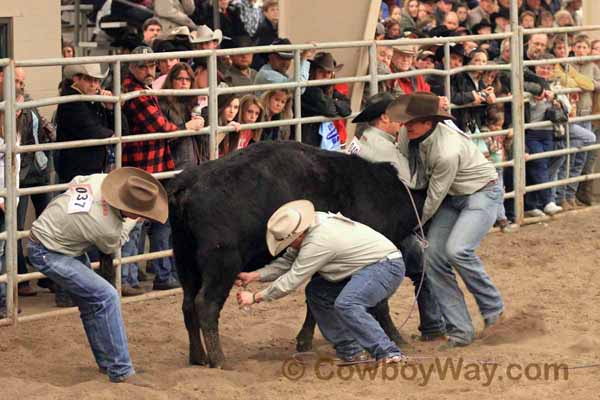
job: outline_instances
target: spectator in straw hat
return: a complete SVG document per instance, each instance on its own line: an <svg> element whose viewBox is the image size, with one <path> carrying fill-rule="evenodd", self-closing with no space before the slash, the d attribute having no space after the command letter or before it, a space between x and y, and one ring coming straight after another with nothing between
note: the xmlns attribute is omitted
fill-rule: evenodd
<svg viewBox="0 0 600 400"><path fill-rule="evenodd" d="M274 257L285 250L284 254L268 265L254 272L240 273L236 282L238 286L244 286L253 281L274 281L265 289L256 293L241 290L237 295L238 303L243 306L282 298L308 282L306 289L307 302L325 338L334 345L337 356L345 362L367 361L369 357L365 350L374 358L389 363L401 362L404 358L400 350L389 338L367 309L382 300L389 298L397 289L404 277L404 263L401 254L393 243L379 233L367 226L349 219L340 214L316 212L312 203L306 200L298 200L283 205L272 215L267 223L266 241L269 250Z"/></svg>
<svg viewBox="0 0 600 400"><path fill-rule="evenodd" d="M149 385L144 379L136 375L129 355L127 339L121 313L118 293L110 283L114 278L114 269L111 258L102 257L101 271L106 280L91 269L85 251L93 245L106 255L112 255L126 240L137 219L143 218L162 223L166 222L168 215L168 201L166 191L156 179L141 169L124 167L116 170L107 175L103 174L76 177L68 190L53 200L32 226L29 241L29 259L34 267L69 292L76 301L91 349L101 373L107 374L111 382L119 383L123 382L143 386Z"/></svg>
<svg viewBox="0 0 600 400"><path fill-rule="evenodd" d="M437 96L425 93L415 93L403 96L390 105L386 112L392 121L401 123L405 126L399 137L399 149L408 160L411 183L415 188L428 188L422 214L422 223L431 222L428 234L429 246L425 250L425 257L429 278L448 328L448 341L441 346L441 350L458 346L466 346L474 340L474 330L462 291L459 287L452 267L456 268L468 288L474 296L487 328L497 323L504 308L503 301L497 288L492 283L475 251L483 238L496 221L497 212L502 200L502 189L498 184L497 171L491 162L485 158L476 145L462 132L452 127L451 116L439 111Z"/></svg>
<svg viewBox="0 0 600 400"><path fill-rule="evenodd" d="M223 32L219 29L212 30L211 28L205 25L201 25L194 31L190 33L190 42L195 50L209 50L218 48L223 40Z"/></svg>

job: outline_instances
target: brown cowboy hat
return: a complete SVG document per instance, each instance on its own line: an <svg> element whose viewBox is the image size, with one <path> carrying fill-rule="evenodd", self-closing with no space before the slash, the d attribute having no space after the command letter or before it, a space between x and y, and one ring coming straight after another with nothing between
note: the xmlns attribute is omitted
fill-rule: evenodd
<svg viewBox="0 0 600 400"><path fill-rule="evenodd" d="M317 52L311 62L311 67L317 67L330 72L339 72L344 66L344 64L337 64L332 54L328 52Z"/></svg>
<svg viewBox="0 0 600 400"><path fill-rule="evenodd" d="M416 92L412 94L400 96L389 105L386 111L392 121L398 122L407 123L419 120L441 120L454 119L451 115L444 113L439 110L439 97L435 94L424 92Z"/></svg>
<svg viewBox="0 0 600 400"><path fill-rule="evenodd" d="M285 204L275 211L269 219L267 224L266 241L269 252L274 256L281 252L286 248L314 223L315 211L313 203L307 200L296 200Z"/></svg>
<svg viewBox="0 0 600 400"><path fill-rule="evenodd" d="M110 172L105 178L101 186L101 192L104 200L111 206L119 210L138 215L153 221L156 221L164 224L167 220L168 216L168 199L166 191L160 182L149 173L138 168L130 167L123 167Z"/></svg>

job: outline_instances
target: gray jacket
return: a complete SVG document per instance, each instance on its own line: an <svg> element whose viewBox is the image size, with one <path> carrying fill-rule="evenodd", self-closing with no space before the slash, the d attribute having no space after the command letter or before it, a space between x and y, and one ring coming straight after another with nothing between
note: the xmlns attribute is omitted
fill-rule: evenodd
<svg viewBox="0 0 600 400"><path fill-rule="evenodd" d="M424 206L422 218L423 224L433 217L447 195L455 196L468 195L478 191L490 182L498 178L498 174L494 166L481 152L478 148L466 134L441 122L437 124L432 134L419 145L419 152L425 168L423 178L427 184L427 195ZM404 128L399 135L399 148L408 160L408 139ZM424 182L416 182L416 188L422 188Z"/></svg>

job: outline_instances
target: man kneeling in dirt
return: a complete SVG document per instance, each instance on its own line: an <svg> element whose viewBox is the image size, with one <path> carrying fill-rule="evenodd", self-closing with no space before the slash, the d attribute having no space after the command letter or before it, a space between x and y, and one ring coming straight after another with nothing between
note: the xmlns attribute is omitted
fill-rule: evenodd
<svg viewBox="0 0 600 400"><path fill-rule="evenodd" d="M33 266L67 291L73 298L78 306L85 331L94 356L101 372L107 374L111 382L119 383L124 382L141 386L151 386L136 375L130 357L118 294L113 286L90 268L86 251L95 246L103 255L104 261L102 271L110 282L115 278L111 257L106 263L106 256L115 253L127 240L130 232L138 219L144 218L164 224L168 217L167 194L162 185L150 174L138 168L124 167L113 171L109 174L96 174L88 176L77 176L71 182L68 190L54 199L32 225L29 241L29 258Z"/></svg>
<svg viewBox="0 0 600 400"><path fill-rule="evenodd" d="M239 291L237 295L238 303L243 306L278 299L290 293L310 280L306 288L307 302L324 337L333 344L337 355L343 362L355 362L368 361L369 357L365 350L378 360L388 363L402 362L405 357L367 309L390 297L397 289L404 277L405 268L401 253L391 241L381 234L365 225L351 220L339 214L315 212L313 204L307 200L298 200L283 205L270 218L267 225L267 247L273 256L286 249L285 253L270 264L254 272L240 273L235 285L244 286L253 281L275 281L260 292Z"/></svg>

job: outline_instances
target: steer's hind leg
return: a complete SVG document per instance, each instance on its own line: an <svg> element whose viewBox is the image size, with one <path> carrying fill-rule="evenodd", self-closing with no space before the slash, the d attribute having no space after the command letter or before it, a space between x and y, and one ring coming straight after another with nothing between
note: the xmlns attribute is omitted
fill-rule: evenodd
<svg viewBox="0 0 600 400"><path fill-rule="evenodd" d="M316 321L307 304L306 309L306 315L305 320L302 327L300 331L296 337L296 350L299 352L304 352L312 350L313 345L314 329L315 331Z"/></svg>
<svg viewBox="0 0 600 400"><path fill-rule="evenodd" d="M195 298L198 292L198 288L187 289L184 285L184 296L182 309L186 328L188 332L189 342L189 362L193 365L206 365L208 360L201 340L200 331L200 325L198 319L198 314L196 311L195 302Z"/></svg>
<svg viewBox="0 0 600 400"><path fill-rule="evenodd" d="M403 338L399 332L391 318L390 313L388 301L387 299L382 301L372 308L368 310L375 318L379 323L385 332L396 345L401 348L409 344Z"/></svg>

